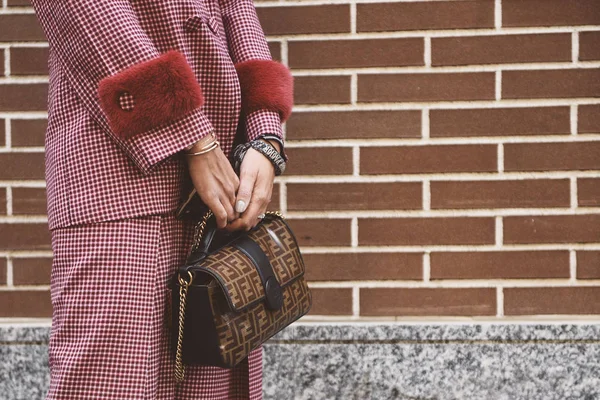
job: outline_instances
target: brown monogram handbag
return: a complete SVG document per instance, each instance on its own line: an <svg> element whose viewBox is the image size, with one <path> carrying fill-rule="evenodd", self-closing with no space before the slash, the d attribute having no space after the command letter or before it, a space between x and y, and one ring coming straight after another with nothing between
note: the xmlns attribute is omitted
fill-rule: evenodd
<svg viewBox="0 0 600 400"><path fill-rule="evenodd" d="M250 231L229 232L216 229L216 221L210 209L197 224L192 249L185 264L180 267L171 282L172 302L171 341L176 363L175 376L178 383L184 379L184 364L198 364L232 368L246 358L250 352L281 330L307 313L312 305L311 293L304 278L305 266L295 236L280 212L267 212L265 217Z"/></svg>

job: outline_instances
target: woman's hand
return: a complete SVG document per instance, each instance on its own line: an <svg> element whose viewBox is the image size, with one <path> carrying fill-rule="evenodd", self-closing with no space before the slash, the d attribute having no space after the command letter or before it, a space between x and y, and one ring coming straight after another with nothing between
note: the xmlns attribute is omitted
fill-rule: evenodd
<svg viewBox="0 0 600 400"><path fill-rule="evenodd" d="M247 231L251 229L259 223L258 215L265 212L268 205L271 199L273 184L275 176L275 169L272 163L262 154L252 148L249 148L243 159L240 169L240 183L235 204L235 211L242 213L240 218L227 225L226 230L231 231L242 229Z"/></svg>
<svg viewBox="0 0 600 400"><path fill-rule="evenodd" d="M185 156L187 160L189 172L194 186L201 199L212 211L216 218L218 228L224 228L228 221L232 221L239 217L239 213L235 212L233 206L235 204L236 196L240 181L229 161L222 151L220 147L217 148L204 154L192 156ZM202 143L198 142L198 148L202 148Z"/></svg>

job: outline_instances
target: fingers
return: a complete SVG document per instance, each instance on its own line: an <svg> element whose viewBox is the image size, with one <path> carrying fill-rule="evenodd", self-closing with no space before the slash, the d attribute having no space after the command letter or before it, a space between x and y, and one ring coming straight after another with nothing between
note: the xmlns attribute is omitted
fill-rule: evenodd
<svg viewBox="0 0 600 400"><path fill-rule="evenodd" d="M217 196L211 196L205 200L203 199L205 203L213 213L215 216L218 228L224 228L227 224L228 217L228 213L222 202L221 202Z"/></svg>
<svg viewBox="0 0 600 400"><path fill-rule="evenodd" d="M270 201L273 183L259 174L255 182L255 186L252 192L252 196L249 204L246 210L241 217L229 225L227 229L231 231L239 229L249 230L256 226L260 221L258 215L265 212L268 204Z"/></svg>
<svg viewBox="0 0 600 400"><path fill-rule="evenodd" d="M240 175L240 181L235 202L235 211L241 213L245 212L250 202L251 198L257 178L258 174L258 170L254 168L242 168Z"/></svg>
<svg viewBox="0 0 600 400"><path fill-rule="evenodd" d="M228 220L233 221L240 216L234 209L236 198L240 181L228 160L219 148L211 152L191 159L189 165L190 176L196 189L202 200L214 213L219 228L224 228L227 224Z"/></svg>
<svg viewBox="0 0 600 400"><path fill-rule="evenodd" d="M232 201L228 199L227 199L224 194L220 199L220 201L226 213L227 222L228 222L232 221L239 217L236 216L237 213L234 210Z"/></svg>
<svg viewBox="0 0 600 400"><path fill-rule="evenodd" d="M234 210L234 208L236 197L236 192L238 187L238 183L231 180L222 183L222 188L219 199L225 210L227 214L227 220L232 221L239 217L239 213Z"/></svg>

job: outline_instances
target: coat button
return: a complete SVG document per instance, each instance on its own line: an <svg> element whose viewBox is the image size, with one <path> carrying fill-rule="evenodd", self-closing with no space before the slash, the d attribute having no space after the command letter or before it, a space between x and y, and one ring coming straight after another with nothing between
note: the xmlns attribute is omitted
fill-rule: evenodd
<svg viewBox="0 0 600 400"><path fill-rule="evenodd" d="M216 35L218 35L219 26L218 25L217 19L213 16L212 16L208 18L207 24L212 32Z"/></svg>
<svg viewBox="0 0 600 400"><path fill-rule="evenodd" d="M128 92L122 92L119 97L119 105L122 110L126 111L130 111L134 109L135 104L134 97Z"/></svg>
<svg viewBox="0 0 600 400"><path fill-rule="evenodd" d="M184 23L184 28L187 32L199 30L200 29L202 24L206 23L206 18L200 15L194 15L188 18L187 18L185 22Z"/></svg>

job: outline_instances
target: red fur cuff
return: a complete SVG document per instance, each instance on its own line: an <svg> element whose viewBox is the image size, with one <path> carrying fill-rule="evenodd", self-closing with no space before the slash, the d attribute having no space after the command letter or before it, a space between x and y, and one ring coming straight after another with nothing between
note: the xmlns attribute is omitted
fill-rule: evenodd
<svg viewBox="0 0 600 400"><path fill-rule="evenodd" d="M282 122L285 122L291 114L293 105L293 77L289 69L283 64L274 60L260 59L251 59L235 64L240 83L242 95L242 113L246 115L253 111L263 108L278 112Z"/></svg>
<svg viewBox="0 0 600 400"><path fill-rule="evenodd" d="M115 74L102 79L99 83L98 91L100 104L109 119L109 124L116 135L125 139L181 117L190 111L202 105L204 100L201 88L184 54L176 50L169 50L156 58L135 64Z"/></svg>

